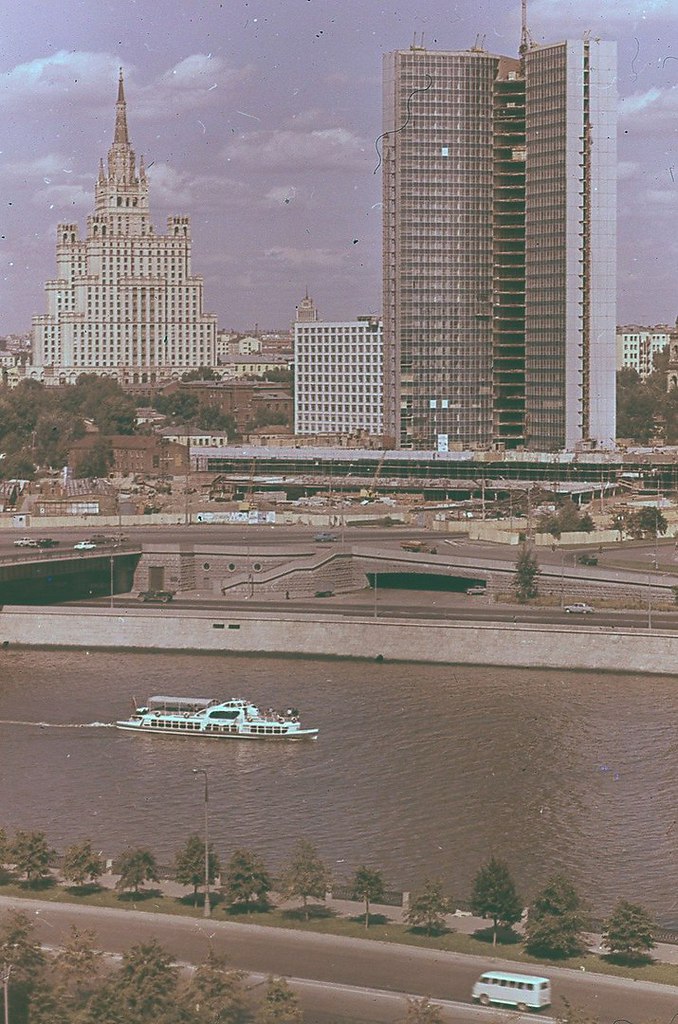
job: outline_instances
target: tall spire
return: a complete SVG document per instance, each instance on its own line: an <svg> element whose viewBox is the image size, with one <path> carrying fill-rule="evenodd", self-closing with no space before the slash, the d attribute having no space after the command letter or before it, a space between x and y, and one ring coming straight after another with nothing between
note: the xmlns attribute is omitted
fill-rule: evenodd
<svg viewBox="0 0 678 1024"><path fill-rule="evenodd" d="M126 114L126 104L124 91L123 72L121 67L120 69L118 87L118 93L116 107L116 117L115 124L114 143L118 143L129 144L128 132Z"/></svg>

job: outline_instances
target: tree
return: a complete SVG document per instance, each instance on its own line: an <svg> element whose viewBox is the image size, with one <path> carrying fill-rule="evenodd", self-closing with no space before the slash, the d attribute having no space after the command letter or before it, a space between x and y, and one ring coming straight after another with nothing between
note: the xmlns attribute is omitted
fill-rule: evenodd
<svg viewBox="0 0 678 1024"><path fill-rule="evenodd" d="M631 961L643 960L655 945L653 934L654 924L650 914L641 906L621 899L604 925L602 944L615 956Z"/></svg>
<svg viewBox="0 0 678 1024"><path fill-rule="evenodd" d="M227 898L231 906L245 906L249 914L254 905L267 906L267 898L272 886L271 878L261 859L255 853L241 849L236 849L230 859L226 869L224 888Z"/></svg>
<svg viewBox="0 0 678 1024"><path fill-rule="evenodd" d="M151 852L143 848L125 850L120 856L116 864L117 872L120 876L115 887L122 891L132 889L137 896L140 886L145 881L159 881L156 860Z"/></svg>
<svg viewBox="0 0 678 1024"><path fill-rule="evenodd" d="M81 931L72 925L70 938L52 960L51 971L53 982L51 989L57 1005L48 1009L45 1024L53 1019L55 1023L60 1020L59 1013L65 1013L66 1024L74 1019L78 1010L82 1007L97 987L103 954L94 948L96 938L95 933L89 930ZM31 1024L37 1012L31 1009ZM41 1013L45 1004L41 998Z"/></svg>
<svg viewBox="0 0 678 1024"><path fill-rule="evenodd" d="M44 832L18 830L9 846L9 856L19 873L25 874L27 884L32 887L49 874L49 864L54 852L48 846Z"/></svg>
<svg viewBox="0 0 678 1024"><path fill-rule="evenodd" d="M577 955L583 951L582 933L586 928L588 921L584 906L573 886L564 876L558 875L549 880L530 908L526 929L526 949L529 954L561 958Z"/></svg>
<svg viewBox="0 0 678 1024"><path fill-rule="evenodd" d="M513 586L514 591L519 602L523 603L532 598L536 597L538 592L536 582L536 578L539 572L537 559L533 552L527 545L523 545L516 561Z"/></svg>
<svg viewBox="0 0 678 1024"><path fill-rule="evenodd" d="M628 528L632 536L637 539L641 539L645 537L655 538L658 535L665 535L668 527L668 523L664 515L656 507L647 507L630 514L627 519Z"/></svg>
<svg viewBox="0 0 678 1024"><path fill-rule="evenodd" d="M87 840L73 845L66 849L61 871L65 879L77 886L82 886L88 880L95 882L103 874L104 866L101 857L93 851L91 841Z"/></svg>
<svg viewBox="0 0 678 1024"><path fill-rule="evenodd" d="M192 885L194 890L194 906L197 905L198 888L205 883L205 843L197 834L192 834L188 839L184 848L178 852L175 858L175 872L176 880L184 885ZM208 877L211 885L219 873L220 867L218 857L210 847L208 857Z"/></svg>
<svg viewBox="0 0 678 1024"><path fill-rule="evenodd" d="M101 436L94 443L79 459L75 467L75 473L78 478L105 478L114 462L113 448L110 439Z"/></svg>
<svg viewBox="0 0 678 1024"><path fill-rule="evenodd" d="M242 1024L250 1019L245 981L246 975L243 971L226 969L226 960L210 950L206 959L199 965L183 995L182 1001L190 1014L195 1014L198 1020L207 1024Z"/></svg>
<svg viewBox="0 0 678 1024"><path fill-rule="evenodd" d="M123 954L123 961L117 981L123 1005L128 1015L127 1020L132 1024L151 1022L163 1023L178 1020L177 991L178 972L171 955L153 938L151 941L133 946Z"/></svg>
<svg viewBox="0 0 678 1024"><path fill-rule="evenodd" d="M282 891L286 897L291 898L299 897L302 899L305 919L309 920L308 897L324 900L331 883L331 876L329 870L319 856L316 847L309 841L302 839L297 844L293 852L290 862L283 873L281 887Z"/></svg>
<svg viewBox="0 0 678 1024"><path fill-rule="evenodd" d="M498 923L509 926L519 921L522 913L522 906L506 863L492 856L487 863L480 868L474 879L471 903L473 913L484 918L490 917L493 922L493 945L496 945Z"/></svg>
<svg viewBox="0 0 678 1024"><path fill-rule="evenodd" d="M281 978L269 977L267 987L263 1001L255 1016L255 1024L301 1024L303 1020L303 1014L297 996L293 993L285 979Z"/></svg>
<svg viewBox="0 0 678 1024"><path fill-rule="evenodd" d="M421 999L407 999L407 1012L402 1024L443 1024L443 1020L439 1006L432 1004L429 997L425 997Z"/></svg>
<svg viewBox="0 0 678 1024"><path fill-rule="evenodd" d="M384 898L384 882L381 872L369 868L362 864L356 871L353 882L352 893L353 898L363 900L365 905L365 928L369 928L369 912L370 902L376 902Z"/></svg>
<svg viewBox="0 0 678 1024"><path fill-rule="evenodd" d="M25 1020L26 1009L31 993L40 980L44 965L44 958L39 943L34 940L34 924L25 913L11 909L4 919L0 928L0 975L8 974L8 989L9 995L8 1006L10 1019L14 1021Z"/></svg>
<svg viewBox="0 0 678 1024"><path fill-rule="evenodd" d="M442 932L445 928L445 915L450 912L450 900L442 893L442 884L437 879L433 881L426 879L422 890L411 898L407 916L407 920L410 925L417 927L423 925L425 930L428 935Z"/></svg>

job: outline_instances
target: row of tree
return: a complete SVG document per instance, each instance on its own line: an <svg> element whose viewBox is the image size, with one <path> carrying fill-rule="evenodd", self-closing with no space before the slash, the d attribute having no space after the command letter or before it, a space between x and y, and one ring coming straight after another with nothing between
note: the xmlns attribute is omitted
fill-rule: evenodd
<svg viewBox="0 0 678 1024"><path fill-rule="evenodd" d="M279 878L275 880L258 854L241 848L234 851L222 872L218 857L211 847L208 852L208 878L212 886L220 875L220 890L231 910L238 912L268 909L272 890L286 898L301 900L304 919L310 916L309 900L323 901L332 885L331 872L312 843L302 839L297 843ZM588 911L571 883L561 874L551 879L531 904L524 926L526 950L531 954L553 958L571 957L585 950L584 935L590 925ZM494 945L502 927L510 929L522 919L524 902L519 896L506 862L493 857L476 872L470 902L472 913L492 920ZM621 900L603 927L603 945L615 956L631 960L645 957L654 946L652 917L641 906ZM31 886L48 876L54 856L43 832L18 831L10 842L0 831L0 866L12 864ZM409 926L434 936L446 930L446 917L454 909L439 880L427 880L419 891L412 894L405 916ZM114 864L118 891L138 893L145 882L160 882L158 865L152 852L143 848L125 850ZM66 850L61 867L63 878L77 887L97 882L106 867L89 840L72 845ZM174 876L179 883L193 887L195 903L205 879L205 848L203 840L194 833L175 857ZM370 925L370 905L385 900L385 884L382 872L362 864L355 872L350 888L351 897L364 903L364 927Z"/></svg>

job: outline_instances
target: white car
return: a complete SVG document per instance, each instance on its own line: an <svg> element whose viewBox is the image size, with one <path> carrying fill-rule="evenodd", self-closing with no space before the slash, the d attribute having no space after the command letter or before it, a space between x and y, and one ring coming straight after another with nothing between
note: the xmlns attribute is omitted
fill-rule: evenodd
<svg viewBox="0 0 678 1024"><path fill-rule="evenodd" d="M77 543L73 546L75 550L91 550L96 548L96 544L90 541L84 540Z"/></svg>
<svg viewBox="0 0 678 1024"><path fill-rule="evenodd" d="M584 615L593 613L594 609L590 605L580 602L565 606L565 612L568 614L582 614Z"/></svg>
<svg viewBox="0 0 678 1024"><path fill-rule="evenodd" d="M27 537L23 537L14 541L14 546L21 547L38 547L38 543L36 539L31 538Z"/></svg>

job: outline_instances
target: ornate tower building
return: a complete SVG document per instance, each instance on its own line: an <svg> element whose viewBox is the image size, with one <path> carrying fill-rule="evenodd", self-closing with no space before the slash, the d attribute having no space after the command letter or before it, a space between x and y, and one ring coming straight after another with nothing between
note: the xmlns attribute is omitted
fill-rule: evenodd
<svg viewBox="0 0 678 1024"><path fill-rule="evenodd" d="M52 384L73 383L82 372L115 378L123 386L166 382L180 377L186 370L215 364L216 316L203 313L203 279L192 275L190 221L186 216L168 217L166 235L156 235L150 221L147 178L142 156L139 166L129 140L122 70L118 86L114 135L106 163L100 162L93 213L87 218L87 238L81 240L77 223L62 223L57 226L57 278L46 283L47 313L33 317L33 376Z"/></svg>

